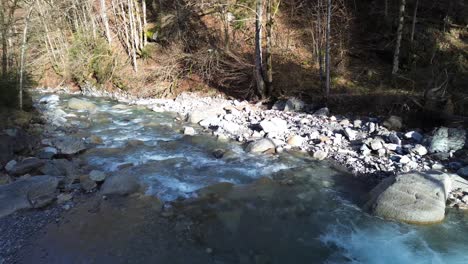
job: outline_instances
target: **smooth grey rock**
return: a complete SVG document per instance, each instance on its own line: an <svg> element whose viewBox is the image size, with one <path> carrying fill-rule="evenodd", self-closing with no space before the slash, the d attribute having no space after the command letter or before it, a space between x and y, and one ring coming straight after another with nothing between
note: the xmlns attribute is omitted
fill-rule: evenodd
<svg viewBox="0 0 468 264"><path fill-rule="evenodd" d="M39 170L39 169L45 162L46 161L37 158L31 157L32 158L27 158L23 160L18 162L9 170L8 171L11 175L15 176L19 176Z"/></svg>
<svg viewBox="0 0 468 264"><path fill-rule="evenodd" d="M45 147L41 149L37 155L37 157L41 158L42 159L50 159L55 155L58 153L57 149L52 147Z"/></svg>
<svg viewBox="0 0 468 264"><path fill-rule="evenodd" d="M246 151L252 153L274 153L275 151L276 146L272 140L267 138L265 138L253 142L248 145Z"/></svg>
<svg viewBox="0 0 468 264"><path fill-rule="evenodd" d="M451 179L449 175L435 171L425 173L419 172L398 175L394 177L390 177L385 179L370 192L370 198L365 207L375 215L385 218L408 223L419 224L427 224L441 222L445 216L445 204L452 187L451 184Z"/></svg>
<svg viewBox="0 0 468 264"><path fill-rule="evenodd" d="M106 178L106 174L104 172L97 170L92 170L89 174L89 178L94 181L97 182L101 182L105 180Z"/></svg>
<svg viewBox="0 0 468 264"><path fill-rule="evenodd" d="M126 171L119 172L108 177L101 187L101 193L104 195L127 195L138 192L140 188L138 177L131 173L131 171L125 170Z"/></svg>
<svg viewBox="0 0 468 264"><path fill-rule="evenodd" d="M63 136L52 140L52 145L58 150L60 154L71 155L76 154L86 149L86 147L83 139L77 137L71 136Z"/></svg>
<svg viewBox="0 0 468 264"><path fill-rule="evenodd" d="M465 144L466 138L466 131L463 129L452 128L440 127L434 131L432 138L429 141L429 153L438 153L440 152L445 153L459 150L463 148Z"/></svg>
<svg viewBox="0 0 468 264"><path fill-rule="evenodd" d="M4 168L7 172L11 172L16 165L17 163L17 161L13 160L10 161L6 164Z"/></svg>
<svg viewBox="0 0 468 264"><path fill-rule="evenodd" d="M461 168L457 171L457 174L463 177L468 177L468 166Z"/></svg>
<svg viewBox="0 0 468 264"><path fill-rule="evenodd" d="M300 111L304 109L305 104L302 100L295 98L291 98L287 100L284 107L284 111L291 112Z"/></svg>
<svg viewBox="0 0 468 264"><path fill-rule="evenodd" d="M68 102L68 107L75 110L81 110L94 111L97 107L95 104L86 100L74 98L71 98Z"/></svg>
<svg viewBox="0 0 468 264"><path fill-rule="evenodd" d="M388 136L389 141L394 144L396 144L400 146L402 144L401 139L395 134L397 133L390 133Z"/></svg>
<svg viewBox="0 0 468 264"><path fill-rule="evenodd" d="M399 162L401 164L407 164L411 162L412 160L406 155L402 156L401 155Z"/></svg>
<svg viewBox="0 0 468 264"><path fill-rule="evenodd" d="M325 108L322 108L314 112L314 115L319 116L328 116L330 113L329 109L327 107L323 107Z"/></svg>
<svg viewBox="0 0 468 264"><path fill-rule="evenodd" d="M90 192L94 190L97 186L96 182L91 179L89 175L82 175L79 177L80 183L80 185L82 189L86 192Z"/></svg>
<svg viewBox="0 0 468 264"><path fill-rule="evenodd" d="M278 102L277 100L273 106L272 105L272 110L284 111L282 110L284 110L286 105L286 101L284 100L278 100Z"/></svg>
<svg viewBox="0 0 468 264"><path fill-rule="evenodd" d="M260 126L266 134L267 133L284 133L288 129L287 125L287 121L284 120L280 118L273 118L270 120L264 120L260 122Z"/></svg>
<svg viewBox="0 0 468 264"><path fill-rule="evenodd" d="M9 184L0 186L0 217L8 215L22 209L39 208L49 204L55 197L56 190L59 181L55 177L47 176L37 176L19 180Z"/></svg>
<svg viewBox="0 0 468 264"><path fill-rule="evenodd" d="M402 118L397 116L390 116L390 117L386 119L383 123L383 126L390 130L400 130L403 126Z"/></svg>

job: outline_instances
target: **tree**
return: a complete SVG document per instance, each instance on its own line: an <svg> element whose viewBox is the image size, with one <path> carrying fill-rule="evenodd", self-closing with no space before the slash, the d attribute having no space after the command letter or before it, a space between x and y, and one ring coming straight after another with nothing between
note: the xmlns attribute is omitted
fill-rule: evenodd
<svg viewBox="0 0 468 264"><path fill-rule="evenodd" d="M2 74L3 76L7 73L8 69L8 42L10 38L11 27L13 26L14 20L14 14L17 9L19 4L19 0L2 0L0 8L0 23L1 28L0 29L1 34L2 50Z"/></svg>
<svg viewBox="0 0 468 264"><path fill-rule="evenodd" d="M112 38L109 25L109 20L108 20L106 4L105 0L100 0L101 16L104 26L105 30L105 34L109 44L113 43L112 42Z"/></svg>
<svg viewBox="0 0 468 264"><path fill-rule="evenodd" d="M413 43L415 31L415 27L417 18L417 14L419 2L419 0L416 0L415 3L413 16L412 23L411 37L410 38L411 43Z"/></svg>
<svg viewBox="0 0 468 264"><path fill-rule="evenodd" d="M330 93L330 84L331 80L330 73L330 44L331 38L330 40L331 22L331 12L332 2L333 1L329 0L327 2L327 11L326 32L326 52L325 57L326 77L326 85L325 90L326 98L328 98Z"/></svg>
<svg viewBox="0 0 468 264"><path fill-rule="evenodd" d="M266 98L265 84L263 72L263 65L262 42L262 27L263 5L263 0L256 0L256 6L255 41L255 75L257 87L257 91L262 100Z"/></svg>
<svg viewBox="0 0 468 264"><path fill-rule="evenodd" d="M404 22L404 17L406 2L406 0L401 0L399 11L399 20L397 32L397 36L395 48L393 63L392 75L398 74L397 73L399 69L399 59L400 49L402 37Z"/></svg>
<svg viewBox="0 0 468 264"><path fill-rule="evenodd" d="M29 26L31 14L34 8L33 4L31 4L28 11L26 16L25 21L23 32L22 44L21 49L20 69L19 90L19 109L22 110L23 108L23 89L24 77L25 59L25 55L27 43L28 28Z"/></svg>

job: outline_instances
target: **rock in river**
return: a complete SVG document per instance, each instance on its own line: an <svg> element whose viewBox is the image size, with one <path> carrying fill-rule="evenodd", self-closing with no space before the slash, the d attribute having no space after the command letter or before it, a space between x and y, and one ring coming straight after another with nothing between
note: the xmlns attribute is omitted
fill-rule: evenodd
<svg viewBox="0 0 468 264"><path fill-rule="evenodd" d="M18 210L25 209L42 207L50 203L55 197L55 193L59 182L57 178L49 176L36 176L25 179L19 180L7 185L0 186L0 217L8 215Z"/></svg>
<svg viewBox="0 0 468 264"><path fill-rule="evenodd" d="M253 153L274 153L275 151L275 147L276 147L274 143L271 139L265 138L254 142L250 143L247 148L247 151Z"/></svg>
<svg viewBox="0 0 468 264"><path fill-rule="evenodd" d="M131 171L125 170L113 175L107 178L103 184L101 188L101 193L104 195L127 195L138 192L140 188L140 185L137 176L131 173Z"/></svg>
<svg viewBox="0 0 468 264"><path fill-rule="evenodd" d="M73 98L68 101L68 107L75 110L82 110L93 111L98 107L93 103L85 100L74 98Z"/></svg>
<svg viewBox="0 0 468 264"><path fill-rule="evenodd" d="M445 215L445 208L446 200L451 189L452 182L450 176L444 173L435 171L431 171L426 173L418 172L403 174L387 178L374 188L370 194L370 199L365 206L369 210L374 214L380 217L408 223L421 224L426 224L439 222L443 220Z"/></svg>

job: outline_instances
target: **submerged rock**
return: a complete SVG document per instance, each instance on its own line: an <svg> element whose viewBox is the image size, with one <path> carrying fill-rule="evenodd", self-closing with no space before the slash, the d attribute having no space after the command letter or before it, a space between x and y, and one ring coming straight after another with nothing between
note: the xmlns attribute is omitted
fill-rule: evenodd
<svg viewBox="0 0 468 264"><path fill-rule="evenodd" d="M74 98L73 98L68 101L68 107L75 110L82 110L93 111L98 107L93 103L85 100Z"/></svg>
<svg viewBox="0 0 468 264"><path fill-rule="evenodd" d="M370 198L365 207L374 214L380 217L409 223L420 224L426 224L439 222L443 220L445 216L445 204L452 187L450 176L440 172L432 171L427 173L417 172L398 175L395 177L390 177L384 180L371 191Z"/></svg>
<svg viewBox="0 0 468 264"><path fill-rule="evenodd" d="M0 186L0 217L8 215L22 209L39 208L48 204L55 199L56 188L57 188L59 181L55 177L47 176L36 176L25 179L19 180L7 185Z"/></svg>

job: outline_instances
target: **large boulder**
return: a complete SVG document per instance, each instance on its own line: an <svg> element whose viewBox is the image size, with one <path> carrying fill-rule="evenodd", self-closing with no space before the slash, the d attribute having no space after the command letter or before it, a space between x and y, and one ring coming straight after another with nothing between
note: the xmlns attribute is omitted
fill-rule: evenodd
<svg viewBox="0 0 468 264"><path fill-rule="evenodd" d="M465 144L466 138L466 131L463 129L440 127L434 131L432 138L429 141L429 153L446 153L459 150L463 148Z"/></svg>
<svg viewBox="0 0 468 264"><path fill-rule="evenodd" d="M265 138L254 142L250 143L247 148L247 151L251 153L274 153L276 147L274 143L271 139Z"/></svg>
<svg viewBox="0 0 468 264"><path fill-rule="evenodd" d="M452 188L452 181L450 176L444 173L435 171L425 172L416 172L399 175L385 179L370 192L370 199L364 207L370 210L374 215L385 218L408 223L421 224L427 224L440 222L444 219L446 200Z"/></svg>
<svg viewBox="0 0 468 264"><path fill-rule="evenodd" d="M132 194L138 192L141 188L140 183L138 177L134 174L132 174L130 170L125 170L111 176L106 179L101 188L101 193L104 195L127 195Z"/></svg>
<svg viewBox="0 0 468 264"><path fill-rule="evenodd" d="M73 98L68 101L68 107L75 110L81 110L94 111L97 107L94 103L81 99Z"/></svg>
<svg viewBox="0 0 468 264"><path fill-rule="evenodd" d="M390 116L390 117L386 119L383 123L383 126L390 130L400 130L403 126L403 122L401 117L395 116Z"/></svg>
<svg viewBox="0 0 468 264"><path fill-rule="evenodd" d="M78 137L72 136L64 136L57 138L52 141L52 145L58 150L60 154L71 155L78 153L86 149L84 140Z"/></svg>
<svg viewBox="0 0 468 264"><path fill-rule="evenodd" d="M0 217L8 215L22 209L39 208L49 204L55 197L56 190L59 181L55 177L47 176L35 176L27 179L19 180L7 185L0 186Z"/></svg>

